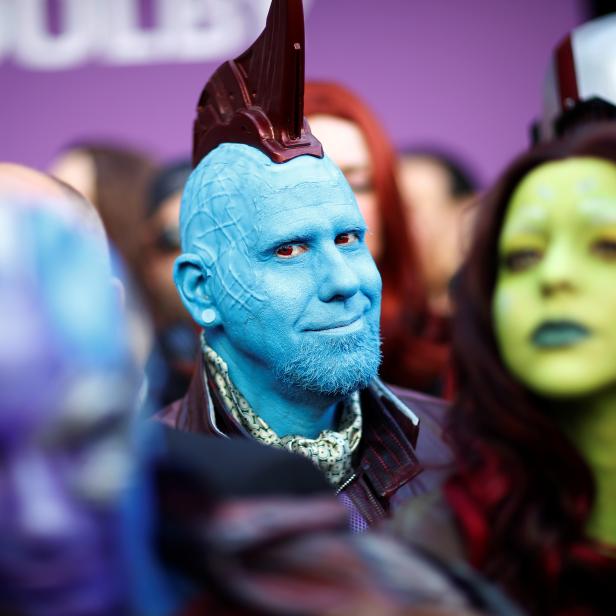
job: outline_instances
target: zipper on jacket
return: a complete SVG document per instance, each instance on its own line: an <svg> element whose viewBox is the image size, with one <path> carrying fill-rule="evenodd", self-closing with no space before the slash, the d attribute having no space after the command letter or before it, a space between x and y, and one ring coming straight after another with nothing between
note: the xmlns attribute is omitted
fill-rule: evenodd
<svg viewBox="0 0 616 616"><path fill-rule="evenodd" d="M387 517L386 511L381 504L376 498L371 490L369 485L364 485L366 494L367 492L368 501L372 504L378 515L380 519Z"/></svg>
<svg viewBox="0 0 616 616"><path fill-rule="evenodd" d="M353 473L348 479L343 482L343 484L336 489L336 495L339 495L341 491L345 489L356 477L356 473Z"/></svg>

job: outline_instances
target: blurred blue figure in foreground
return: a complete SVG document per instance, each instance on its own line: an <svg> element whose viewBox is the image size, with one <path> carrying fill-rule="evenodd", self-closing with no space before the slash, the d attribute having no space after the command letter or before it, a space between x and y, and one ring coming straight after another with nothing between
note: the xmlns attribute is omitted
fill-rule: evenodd
<svg viewBox="0 0 616 616"><path fill-rule="evenodd" d="M121 296L112 279L108 256L97 238L68 217L46 207L0 200L0 415L0 591L0 613L58 616L81 616L124 613L122 599L125 595L117 538L120 523L117 502L129 476L131 451L127 427L137 400L138 378L128 345Z"/></svg>

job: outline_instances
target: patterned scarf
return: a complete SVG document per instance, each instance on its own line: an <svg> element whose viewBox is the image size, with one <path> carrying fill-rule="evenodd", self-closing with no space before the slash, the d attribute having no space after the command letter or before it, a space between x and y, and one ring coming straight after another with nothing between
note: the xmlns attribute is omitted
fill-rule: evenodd
<svg viewBox="0 0 616 616"><path fill-rule="evenodd" d="M338 486L352 474L352 455L361 441L362 421L359 393L355 392L345 400L339 424L338 431L323 430L316 439L311 439L296 435L278 436L261 417L256 414L243 396L230 380L227 364L205 341L202 336L202 346L206 365L229 412L254 438L263 444L285 449L305 456L318 466L334 487Z"/></svg>

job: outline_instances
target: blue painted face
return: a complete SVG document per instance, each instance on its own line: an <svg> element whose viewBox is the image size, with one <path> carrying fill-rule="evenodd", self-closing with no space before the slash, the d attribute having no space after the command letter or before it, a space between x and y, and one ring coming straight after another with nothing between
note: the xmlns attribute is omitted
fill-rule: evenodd
<svg viewBox="0 0 616 616"><path fill-rule="evenodd" d="M205 328L209 344L228 362L232 379L242 391L242 382L251 379L293 395L309 392L336 399L365 386L376 374L380 360L379 333L381 278L365 243L366 227L352 192L340 171L329 159L304 156L277 165L253 147L225 143L208 155L191 175L184 194L181 217L183 252L176 265L176 285L194 319Z"/></svg>

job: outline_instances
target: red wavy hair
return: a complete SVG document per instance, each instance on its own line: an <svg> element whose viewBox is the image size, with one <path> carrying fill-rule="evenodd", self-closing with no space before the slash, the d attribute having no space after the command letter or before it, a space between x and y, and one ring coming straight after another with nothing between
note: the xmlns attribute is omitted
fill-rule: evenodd
<svg viewBox="0 0 616 616"><path fill-rule="evenodd" d="M372 162L374 187L382 228L382 252L377 262L383 282L381 327L383 339L383 362L380 375L386 380L402 386L431 391L443 374L448 355L448 346L440 341L442 328L434 326L436 321L429 314L414 242L408 233L402 201L395 177L396 157L394 150L383 128L370 109L352 92L340 84L328 82L307 82L305 89L304 112L306 116L322 114L341 118L353 122L361 131L365 139Z"/></svg>
<svg viewBox="0 0 616 616"><path fill-rule="evenodd" d="M595 496L593 478L585 462L550 416L550 401L534 395L511 376L500 358L492 325L491 305L498 267L497 244L507 207L514 189L531 170L544 163L576 156L595 156L616 162L616 127L612 126L565 141L538 147L513 163L479 206L473 243L456 286L453 351L453 367L457 378L458 392L451 411L449 430L458 461L458 471L447 483L445 493L462 529L469 558L474 565L506 588L533 614L607 614L614 609L616 597L616 550L612 559L585 537L584 531Z"/></svg>

